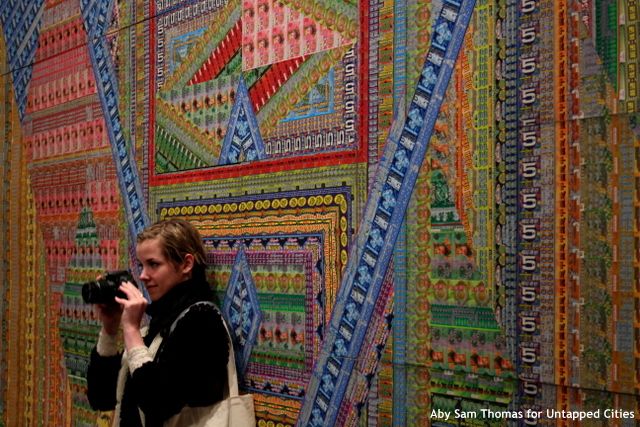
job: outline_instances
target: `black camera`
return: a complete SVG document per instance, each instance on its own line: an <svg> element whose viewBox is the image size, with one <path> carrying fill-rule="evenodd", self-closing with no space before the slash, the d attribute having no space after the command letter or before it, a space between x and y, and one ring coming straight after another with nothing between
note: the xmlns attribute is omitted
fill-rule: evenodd
<svg viewBox="0 0 640 427"><path fill-rule="evenodd" d="M130 271L126 270L107 272L105 276L98 280L89 282L82 285L82 296L85 303L96 304L114 304L114 297L126 298L125 294L118 289L123 282L130 282L135 283Z"/></svg>

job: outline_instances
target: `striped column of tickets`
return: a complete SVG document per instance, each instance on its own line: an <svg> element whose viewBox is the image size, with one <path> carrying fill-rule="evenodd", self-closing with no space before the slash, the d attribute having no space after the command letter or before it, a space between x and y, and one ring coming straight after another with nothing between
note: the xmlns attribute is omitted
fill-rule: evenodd
<svg viewBox="0 0 640 427"><path fill-rule="evenodd" d="M88 47L96 81L96 87L100 100L104 115L119 183L132 240L148 225L149 221L136 163L124 137L117 100L118 93L116 77L108 48L106 44L105 34L109 24L114 1L81 0L81 9L85 27L88 37Z"/></svg>

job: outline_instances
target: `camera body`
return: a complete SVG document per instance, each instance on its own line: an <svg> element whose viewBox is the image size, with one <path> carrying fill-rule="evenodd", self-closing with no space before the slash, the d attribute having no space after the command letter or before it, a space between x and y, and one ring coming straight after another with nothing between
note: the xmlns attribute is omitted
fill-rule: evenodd
<svg viewBox="0 0 640 427"><path fill-rule="evenodd" d="M115 303L114 298L117 296L121 298L126 298L126 295L118 290L121 284L128 281L134 283L134 279L129 270L122 270L118 271L108 272L101 279L94 281L88 282L82 285L82 296L85 303L94 304L111 304Z"/></svg>

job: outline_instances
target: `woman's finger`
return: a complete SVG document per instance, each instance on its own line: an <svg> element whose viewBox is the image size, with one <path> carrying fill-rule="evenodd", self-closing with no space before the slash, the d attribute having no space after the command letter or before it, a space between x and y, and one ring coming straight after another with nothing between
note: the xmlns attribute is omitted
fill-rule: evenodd
<svg viewBox="0 0 640 427"><path fill-rule="evenodd" d="M144 298L143 294L140 291L137 287L130 282L123 282L120 287L119 290L120 290L126 295L129 300L139 299L140 298Z"/></svg>

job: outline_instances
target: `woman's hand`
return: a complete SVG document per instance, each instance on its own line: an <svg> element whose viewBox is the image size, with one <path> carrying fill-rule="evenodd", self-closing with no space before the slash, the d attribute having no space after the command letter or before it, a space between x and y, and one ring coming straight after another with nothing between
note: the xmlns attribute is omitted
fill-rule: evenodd
<svg viewBox="0 0 640 427"><path fill-rule="evenodd" d="M123 330L130 329L139 329L147 305L147 301L140 290L135 285L130 282L123 282L120 287L119 290L126 295L126 298L115 297L115 299L121 306L123 310L122 315L122 324Z"/></svg>
<svg viewBox="0 0 640 427"><path fill-rule="evenodd" d="M147 301L140 290L136 286L130 282L123 282L120 287L119 290L125 294L126 298L115 297L116 301L121 305L123 310L121 324L122 322L123 334L126 349L129 349L138 346L144 345L140 332L140 325L147 305Z"/></svg>
<svg viewBox="0 0 640 427"><path fill-rule="evenodd" d="M122 306L114 300L113 303L107 304L94 304L94 313L96 317L102 324L102 328L105 333L112 336L117 334L120 326L122 311ZM103 276L99 275L96 279L98 281L102 280Z"/></svg>

